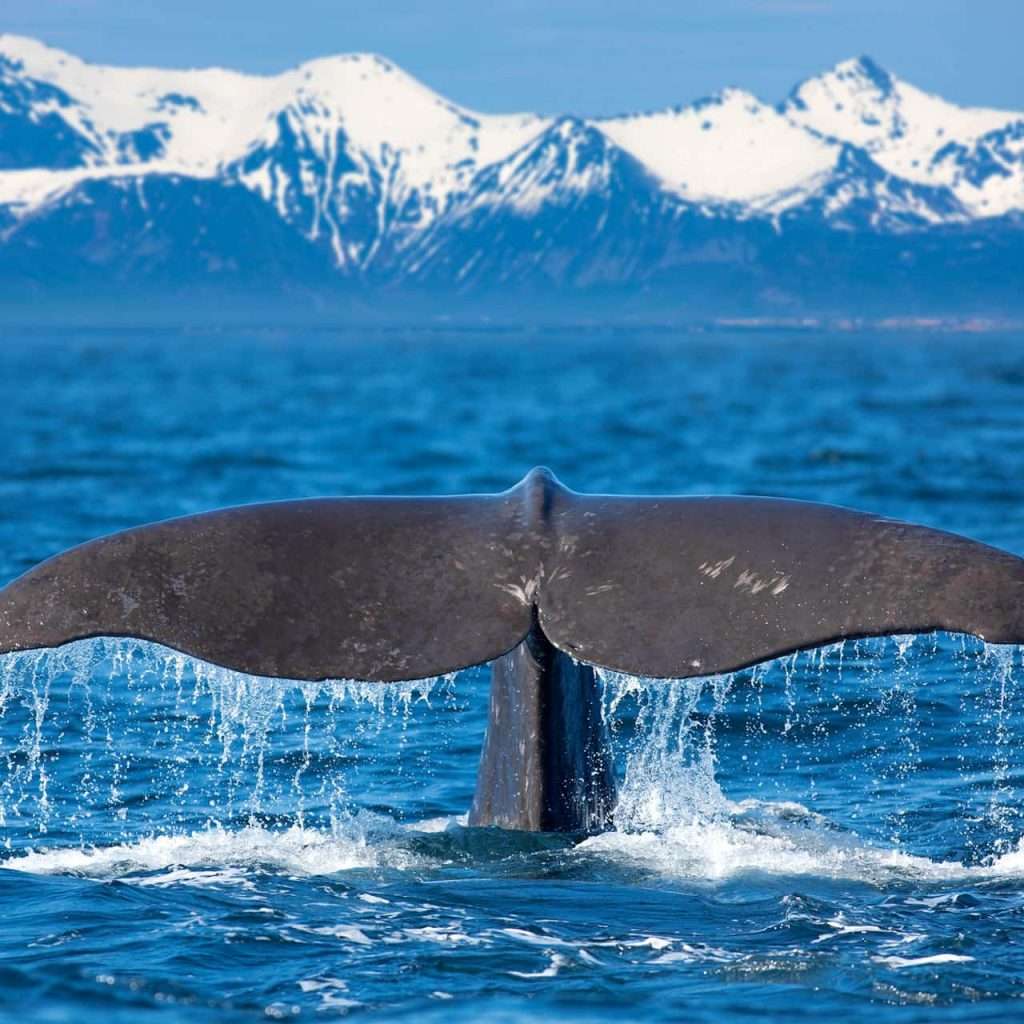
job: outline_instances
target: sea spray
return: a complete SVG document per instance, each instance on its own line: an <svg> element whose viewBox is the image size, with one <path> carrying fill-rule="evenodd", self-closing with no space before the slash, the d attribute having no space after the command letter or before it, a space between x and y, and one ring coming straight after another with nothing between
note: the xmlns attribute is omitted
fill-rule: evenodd
<svg viewBox="0 0 1024 1024"><path fill-rule="evenodd" d="M605 721L622 774L614 821L619 830L655 830L694 816L714 816L725 804L715 776L715 716L723 709L734 679L732 675L684 680L651 680L600 670L597 674L602 686ZM628 733L624 729L624 721L629 723Z"/></svg>
<svg viewBox="0 0 1024 1024"><path fill-rule="evenodd" d="M16 832L23 841L57 827L63 835L83 834L90 818L119 822L127 838L147 829L229 822L290 821L302 825L311 812L319 825L335 825L357 809L346 787L352 766L371 758L400 757L406 749L414 710L439 699L444 706L452 702L452 677L393 684L335 680L314 683L252 677L198 661L154 644L128 639L101 638L76 642L54 650L23 652L0 657L0 817L8 846ZM55 794L50 769L60 761L60 790ZM444 735L433 735L431 743L445 743Z"/></svg>
<svg viewBox="0 0 1024 1024"><path fill-rule="evenodd" d="M999 833L996 843L999 853L1010 850L1019 831L1020 809L1014 802L1015 792L1012 780L1014 749L1021 750L1020 732L1014 730L1013 710L1016 705L1017 678L1014 669L1019 664L1023 664L1020 648L1004 646L985 646L985 658L996 679L996 687L990 690L990 709L984 719L991 729L993 750L992 769L992 787L987 812L988 819Z"/></svg>
<svg viewBox="0 0 1024 1024"><path fill-rule="evenodd" d="M734 821L739 807L744 827L752 827L760 808L781 808L787 829L796 821L821 821L872 844L981 863L1016 847L1020 833L1018 811L1024 792L1012 737L1024 734L1024 711L1015 685L1022 663L1021 648L994 646L958 635L932 634L855 640L801 652L723 676L678 681L645 680L600 670L605 716L622 779L615 823L620 832L663 832L684 823ZM776 828L780 815L766 811L757 827ZM976 713L960 713L968 703Z"/></svg>
<svg viewBox="0 0 1024 1024"><path fill-rule="evenodd" d="M728 675L688 680L649 680L601 670L602 705L621 779L613 826L621 833L663 834L693 825L779 833L822 825L882 846L979 863L1017 848L1021 781L1016 739L1024 729L1018 686L1022 652L954 635L850 641L795 654ZM444 724L470 714L483 722L486 671L412 683L296 682L252 677L206 664L154 644L125 639L98 639L0 658L0 823L7 848L46 842L132 841L140 836L212 828L297 828L349 834L361 809L400 815L392 791L425 792L448 738ZM460 741L459 762L466 776L476 770L477 748ZM443 800L424 805L435 816L466 810Z"/></svg>

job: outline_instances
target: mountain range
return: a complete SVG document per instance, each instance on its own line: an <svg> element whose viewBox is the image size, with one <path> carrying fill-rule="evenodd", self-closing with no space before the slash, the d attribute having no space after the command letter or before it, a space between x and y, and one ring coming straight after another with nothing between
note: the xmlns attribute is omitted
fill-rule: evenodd
<svg viewBox="0 0 1024 1024"><path fill-rule="evenodd" d="M476 113L444 99L380 56L348 55L315 60L273 77L216 69L182 71L97 66L28 38L0 34L0 307L26 313L114 302L125 308L220 308L337 310L369 316L581 310L690 317L727 316L1018 314L1024 311L1024 113L958 106L905 83L867 58L852 59L798 85L785 101L773 106L738 88L660 111L602 118Z"/></svg>

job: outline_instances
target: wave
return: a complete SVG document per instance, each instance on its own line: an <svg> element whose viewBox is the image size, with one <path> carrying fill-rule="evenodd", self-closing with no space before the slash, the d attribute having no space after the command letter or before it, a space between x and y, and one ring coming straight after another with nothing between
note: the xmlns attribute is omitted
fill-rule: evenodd
<svg viewBox="0 0 1024 1024"><path fill-rule="evenodd" d="M839 831L801 805L747 801L734 805L730 818L695 818L654 831L614 830L590 837L559 851L573 870L585 863L597 875L610 866L687 882L716 884L748 876L809 877L856 882L881 887L903 883L941 884L962 881L981 881L1024 877L1024 843L979 865L931 859L890 847L874 846ZM246 884L254 874L267 871L297 876L322 876L363 869L414 871L439 869L452 862L451 852L466 829L459 819L432 819L404 827L377 817L353 823L348 829L331 831L297 826L276 830L254 825L232 830L218 827L178 834L156 835L110 846L32 850L0 860L1 868L41 875L69 875L105 881L118 880L144 885L189 885ZM453 846L418 843L423 836L435 840L446 832L453 838ZM525 859L537 853L537 846L524 842L518 856Z"/></svg>
<svg viewBox="0 0 1024 1024"><path fill-rule="evenodd" d="M880 887L907 882L931 884L968 880L975 881L1024 875L1024 843L1019 842L1013 850L990 858L986 863L971 866L955 860L935 860L895 848L868 844L851 834L839 832L812 812L797 804L770 804L744 800L731 818L694 818L661 829L637 832L614 831L587 838L576 848L577 852L606 858L644 872L680 880L715 883L749 875L802 876L858 882ZM747 816L756 809L760 826L752 828Z"/></svg>
<svg viewBox="0 0 1024 1024"><path fill-rule="evenodd" d="M300 876L329 875L351 870L382 867L409 869L423 865L424 859L398 841L407 833L375 823L372 829L356 827L347 834L295 826L275 831L255 824L234 830L216 827L186 833L155 835L129 842L97 847L32 850L0 861L1 868L42 875L71 875L105 881L128 881L143 885L178 884L203 885L226 884L246 884L251 875L265 870Z"/></svg>

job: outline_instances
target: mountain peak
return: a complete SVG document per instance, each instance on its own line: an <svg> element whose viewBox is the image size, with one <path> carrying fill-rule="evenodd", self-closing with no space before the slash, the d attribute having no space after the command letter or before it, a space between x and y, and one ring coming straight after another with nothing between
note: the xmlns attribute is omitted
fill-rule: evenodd
<svg viewBox="0 0 1024 1024"><path fill-rule="evenodd" d="M433 111L443 109L456 114L474 115L460 109L387 59L372 53L348 53L319 58L305 62L294 70L276 77L286 92L315 94L332 109L345 111L347 117L378 117L383 107L395 112L400 108L421 124L421 132L430 130L434 120Z"/></svg>
<svg viewBox="0 0 1024 1024"><path fill-rule="evenodd" d="M565 141L576 139L597 137L604 138L604 136L587 121L576 115L567 114L558 116L552 121L546 130L545 134L557 137Z"/></svg>
<svg viewBox="0 0 1024 1024"><path fill-rule="evenodd" d="M380 55L370 52L352 52L335 54L308 60L298 66L295 73L309 75L354 74L370 77L384 76L394 74L410 80L413 79L397 65Z"/></svg>
<svg viewBox="0 0 1024 1024"><path fill-rule="evenodd" d="M647 184L653 180L641 163L618 147L603 131L579 117L563 116L556 119L506 160L484 170L474 181L475 204L506 203L522 214L534 213L550 200L559 205L585 195L608 195L610 189L621 186L627 190Z"/></svg>
<svg viewBox="0 0 1024 1024"><path fill-rule="evenodd" d="M599 123L602 129L613 141L650 168L666 186L688 199L702 201L751 202L768 193L791 189L802 181L831 168L835 162L834 148L743 89L728 89L684 107L653 114L613 119Z"/></svg>
<svg viewBox="0 0 1024 1024"><path fill-rule="evenodd" d="M777 108L784 114L799 116L800 112L829 110L834 114L889 106L898 101L900 81L867 55L841 61L827 71L804 80L794 87L786 101Z"/></svg>
<svg viewBox="0 0 1024 1024"><path fill-rule="evenodd" d="M834 67L831 74L842 81L856 82L871 86L875 89L880 97L888 97L892 92L896 82L896 78L868 55L842 61Z"/></svg>
<svg viewBox="0 0 1024 1024"><path fill-rule="evenodd" d="M843 271L842 256L860 243L835 245L836 231L873 236L863 252L873 275L878 251L890 252L901 274L899 233L952 224L987 234L999 215L1024 210L1024 157L1021 115L959 108L897 79L868 56L845 61L801 85L780 109L730 87L688 106L616 118L477 114L446 99L383 57L368 52L327 56L271 76L216 69L190 71L108 67L80 60L30 38L0 34L0 261L18 275L37 267L40 287L102 270L103 278L146 281L151 266L183 283L206 274L196 253L225 266L255 266L263 276L292 259L297 283L330 270L349 283L436 282L459 291L491 283L557 282L569 286L663 287L676 304L688 293L705 301L709 280L726 302L748 276L754 288L805 288L818 265L838 265L833 276L859 284L864 273ZM1000 281L1024 246L992 256ZM792 257L791 269L778 276L778 265ZM250 259L253 238L263 247Z"/></svg>
<svg viewBox="0 0 1024 1024"><path fill-rule="evenodd" d="M599 129L585 120L573 115L565 115L557 118L519 150L513 158L523 164L527 162L535 166L551 162L564 170L567 166L574 175L598 165L604 165L613 150L617 151L611 140Z"/></svg>

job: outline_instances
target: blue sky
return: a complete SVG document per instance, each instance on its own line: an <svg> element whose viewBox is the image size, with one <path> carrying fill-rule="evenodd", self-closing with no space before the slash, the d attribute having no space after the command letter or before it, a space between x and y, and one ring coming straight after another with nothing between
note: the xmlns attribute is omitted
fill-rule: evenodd
<svg viewBox="0 0 1024 1024"><path fill-rule="evenodd" d="M309 58L335 52L374 51L389 57L439 91L464 104L487 112L526 109L594 114L659 107L696 98L726 85L743 86L774 102L798 81L846 57L867 53L901 77L960 102L1024 109L1024 0L587 0L360 0L51 0L3 0L0 29L34 36L99 62L189 66L217 64L264 72L280 70Z"/></svg>

